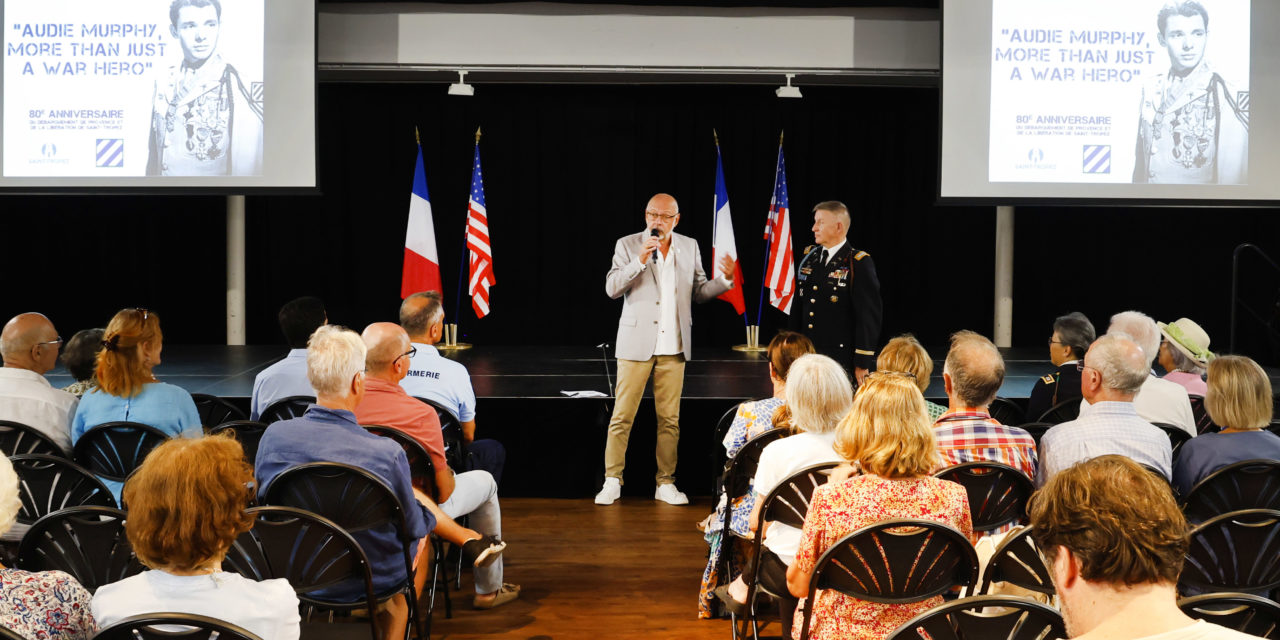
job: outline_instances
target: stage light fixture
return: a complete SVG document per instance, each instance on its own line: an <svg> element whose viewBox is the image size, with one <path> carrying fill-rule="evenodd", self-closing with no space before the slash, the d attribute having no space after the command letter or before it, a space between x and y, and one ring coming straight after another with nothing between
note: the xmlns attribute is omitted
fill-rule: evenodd
<svg viewBox="0 0 1280 640"><path fill-rule="evenodd" d="M775 92L776 96L780 98L803 98L799 87L793 86L791 83L795 76L795 74L786 74L786 84L777 88Z"/></svg>
<svg viewBox="0 0 1280 640"><path fill-rule="evenodd" d="M475 91L474 86L470 85L465 82L465 75L469 72L462 70L458 70L459 78L457 83L449 85L448 90L448 95L473 96Z"/></svg>

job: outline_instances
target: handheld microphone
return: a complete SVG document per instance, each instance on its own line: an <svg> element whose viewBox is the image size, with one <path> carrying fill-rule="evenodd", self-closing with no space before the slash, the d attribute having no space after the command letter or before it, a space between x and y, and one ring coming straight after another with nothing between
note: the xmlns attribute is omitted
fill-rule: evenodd
<svg viewBox="0 0 1280 640"><path fill-rule="evenodd" d="M656 228L651 228L650 233L651 237L659 238L661 234L660 231ZM656 248L651 251L650 256L650 260L653 260L657 258L658 250L660 249Z"/></svg>

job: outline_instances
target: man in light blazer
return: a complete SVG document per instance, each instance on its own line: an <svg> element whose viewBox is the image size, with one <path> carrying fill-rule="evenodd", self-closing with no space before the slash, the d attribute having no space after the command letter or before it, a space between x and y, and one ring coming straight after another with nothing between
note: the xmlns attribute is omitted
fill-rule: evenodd
<svg viewBox="0 0 1280 640"><path fill-rule="evenodd" d="M618 361L615 407L609 425L605 456L605 482L595 499L596 504L609 505L619 498L629 433L648 378L653 373L657 428L657 468L655 499L677 505L687 504L687 497L675 487L680 402L686 361L691 358L691 299L703 303L729 290L735 269L733 259L726 255L719 266L723 276L709 281L702 267L699 247L694 239L673 233L680 217L677 201L668 194L657 194L649 200L645 210L646 230L617 240L611 268L606 276L605 289L610 298L624 297L615 350Z"/></svg>

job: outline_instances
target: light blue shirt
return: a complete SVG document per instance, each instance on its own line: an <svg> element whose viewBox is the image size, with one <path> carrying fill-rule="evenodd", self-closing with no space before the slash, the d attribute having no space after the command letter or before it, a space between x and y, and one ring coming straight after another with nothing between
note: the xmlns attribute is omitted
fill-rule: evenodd
<svg viewBox="0 0 1280 640"><path fill-rule="evenodd" d="M146 383L138 394L128 398L111 395L100 389L95 389L85 394L80 401L72 422L71 441L75 444L89 429L104 423L116 421L131 421L151 426L172 436L199 437L203 435L198 412L190 394L180 387L162 382ZM119 503L122 483L103 480Z"/></svg>
<svg viewBox="0 0 1280 640"><path fill-rule="evenodd" d="M1172 476L1172 456L1170 439L1162 430L1139 417L1132 402L1119 402L1109 401L1093 404L1089 411L1077 419L1060 424L1048 430L1041 439L1040 448L1041 464L1037 478L1037 486L1043 486L1050 477L1076 463L1104 455L1113 454L1125 456L1140 464L1144 464L1159 470L1168 480Z"/></svg>
<svg viewBox="0 0 1280 640"><path fill-rule="evenodd" d="M400 383L409 395L435 401L451 411L462 422L474 421L476 399L469 375L465 366L455 361L442 357L434 346L421 343L412 343L418 353L411 359L409 372Z"/></svg>
<svg viewBox="0 0 1280 640"><path fill-rule="evenodd" d="M286 357L263 370L255 378L252 394L250 419L259 420L262 413L274 402L293 396L315 396L315 392L311 385L307 376L307 349L291 349Z"/></svg>

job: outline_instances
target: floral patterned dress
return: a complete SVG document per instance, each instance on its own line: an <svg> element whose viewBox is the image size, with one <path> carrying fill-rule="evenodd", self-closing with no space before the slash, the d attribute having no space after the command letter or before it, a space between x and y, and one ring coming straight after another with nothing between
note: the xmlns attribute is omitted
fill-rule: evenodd
<svg viewBox="0 0 1280 640"><path fill-rule="evenodd" d="M87 640L97 632L97 626L90 611L91 594L70 575L60 571L51 571L34 573L15 569L0 568L0 625L16 632L32 640Z"/></svg>
<svg viewBox="0 0 1280 640"><path fill-rule="evenodd" d="M785 403L781 398L772 397L760 400L742 403L723 441L728 458L732 458L749 439L773 427L772 418L776 410ZM722 550L722 529L727 500L723 495L707 528L705 538L710 547L708 563L704 573L699 596L699 618L708 618L712 616L711 603L715 598L712 592L717 586L730 582L736 576L720 577L716 570L720 562ZM757 497L753 491L733 502L729 525L733 531L743 535L750 535L748 519Z"/></svg>
<svg viewBox="0 0 1280 640"><path fill-rule="evenodd" d="M803 572L812 572L821 554L842 537L860 528L888 519L907 518L934 520L955 528L967 537L973 532L966 491L959 484L930 477L922 477L896 480L863 474L839 483L822 486L815 489L805 523L795 563ZM941 596L916 603L892 605L862 601L832 590L818 591L810 626L810 638L814 640L878 640L884 638L913 617L943 602ZM793 635L798 638L802 627L804 606L799 606L793 624Z"/></svg>

